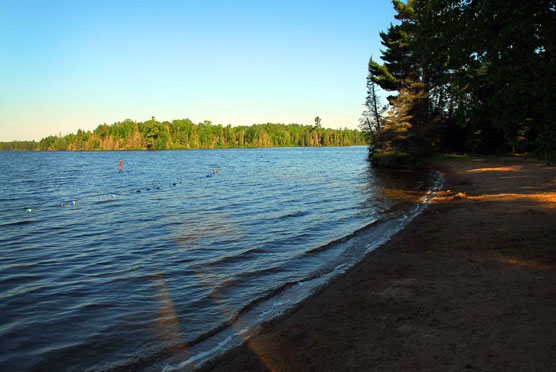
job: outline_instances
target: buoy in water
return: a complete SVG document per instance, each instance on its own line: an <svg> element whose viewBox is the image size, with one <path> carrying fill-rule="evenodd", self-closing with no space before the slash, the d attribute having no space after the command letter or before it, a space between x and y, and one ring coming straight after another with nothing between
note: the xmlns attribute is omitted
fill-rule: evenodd
<svg viewBox="0 0 556 372"><path fill-rule="evenodd" d="M119 172L122 172L122 160L119 160Z"/></svg>

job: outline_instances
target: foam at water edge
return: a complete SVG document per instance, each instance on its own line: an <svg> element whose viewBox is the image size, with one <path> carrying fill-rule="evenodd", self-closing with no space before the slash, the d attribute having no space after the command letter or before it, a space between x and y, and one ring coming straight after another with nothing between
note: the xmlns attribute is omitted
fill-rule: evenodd
<svg viewBox="0 0 556 372"><path fill-rule="evenodd" d="M306 299L318 289L324 286L337 276L344 273L360 261L369 253L388 241L396 234L404 228L418 215L425 209L443 185L444 180L440 172L435 171L432 187L419 199L419 203L405 214L395 219L399 223L390 228L378 239L374 240L367 245L362 255L354 260L337 265L331 270L319 276L306 278L290 286L286 286L274 296L254 305L253 307L237 318L236 322L242 324L241 329L230 332L230 328L221 332L224 335L231 332L215 345L205 350L200 350L187 359L175 365L167 364L161 371L166 372L184 370L189 371L200 367L208 361L225 353L257 333L259 327L262 322L269 321L278 317L291 307ZM356 235L350 239L356 244L360 238Z"/></svg>
<svg viewBox="0 0 556 372"><path fill-rule="evenodd" d="M179 365L174 367L169 365L163 368L162 372L167 372L174 371L182 369L191 364L197 361L202 359L206 356L216 352L230 342L234 336L233 334L222 341L213 349L198 353L199 354L195 355L183 362ZM242 329L243 333L247 330L243 330Z"/></svg>

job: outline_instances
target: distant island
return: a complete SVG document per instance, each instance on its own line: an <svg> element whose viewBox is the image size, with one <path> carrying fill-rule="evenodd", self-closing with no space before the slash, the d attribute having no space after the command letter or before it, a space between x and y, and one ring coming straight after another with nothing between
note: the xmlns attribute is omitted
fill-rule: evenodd
<svg viewBox="0 0 556 372"><path fill-rule="evenodd" d="M291 147L342 146L365 145L369 142L360 130L342 129L337 130L322 128L319 121L316 126L295 124L275 124L271 123L237 127L216 125L208 121L196 124L187 119L159 122L153 119L143 122L139 122L128 119L110 125L102 124L92 131L78 130L76 134L71 134L45 137L39 141L22 141L0 142L0 150L13 150L26 151L39 150L48 151L52 150L63 151L114 150L151 150L184 149L243 148L268 147Z"/></svg>

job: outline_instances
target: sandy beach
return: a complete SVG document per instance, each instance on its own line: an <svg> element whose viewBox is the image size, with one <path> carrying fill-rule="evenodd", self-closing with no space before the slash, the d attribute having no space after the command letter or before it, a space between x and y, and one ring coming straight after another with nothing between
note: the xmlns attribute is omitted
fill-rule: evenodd
<svg viewBox="0 0 556 372"><path fill-rule="evenodd" d="M446 180L444 187L427 209L387 243L371 253L353 269L280 318L262 325L260 334L236 349L206 365L202 371L549 371L556 367L556 167L514 158L489 160L468 158L443 161L431 166L442 171Z"/></svg>

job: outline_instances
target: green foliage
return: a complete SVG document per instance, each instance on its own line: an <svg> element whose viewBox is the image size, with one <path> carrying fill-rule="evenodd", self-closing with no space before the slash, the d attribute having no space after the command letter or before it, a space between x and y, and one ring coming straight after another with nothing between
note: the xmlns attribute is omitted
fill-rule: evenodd
<svg viewBox="0 0 556 372"><path fill-rule="evenodd" d="M371 153L372 150L378 143L377 133L381 133L384 125L383 115L386 110L386 106L382 107L376 91L376 87L377 83L371 78L372 74L367 79L367 96L364 104L365 110L363 111L359 126L361 130L367 138L370 145L369 149ZM371 57L369 63L369 71L375 65Z"/></svg>
<svg viewBox="0 0 556 372"><path fill-rule="evenodd" d="M382 55L383 64L371 61L369 65L369 79L383 89L395 93L388 97L391 109L384 119L385 124L372 141L372 147L376 155L404 153L410 158L418 159L424 154L436 151L463 151L531 153L553 160L556 153L556 43L556 4L554 0L511 2L499 0L409 0L405 2L393 0L398 24L390 26L386 32L380 34L384 48Z"/></svg>
<svg viewBox="0 0 556 372"><path fill-rule="evenodd" d="M14 141L10 142L0 142L0 151L27 151L38 150L39 148L39 143L35 141Z"/></svg>
<svg viewBox="0 0 556 372"><path fill-rule="evenodd" d="M143 149L156 150L175 149L265 147L311 146L340 146L363 145L367 144L365 137L359 130L340 129L336 130L314 127L309 125L289 124L259 124L238 127L215 125L208 121L196 124L188 119L160 122L153 120L142 122L134 122L127 119L122 122L117 122L111 125L102 124L92 131L78 130L76 134L69 134L65 136L49 136L38 142L30 141L20 141L0 143L0 150L139 150Z"/></svg>
<svg viewBox="0 0 556 372"><path fill-rule="evenodd" d="M534 153L537 157L544 158L550 161L556 161L556 125L549 126L547 125L541 129L536 141L537 148Z"/></svg>
<svg viewBox="0 0 556 372"><path fill-rule="evenodd" d="M318 115L314 120L315 120L315 128L322 128L321 123L321 119Z"/></svg>

